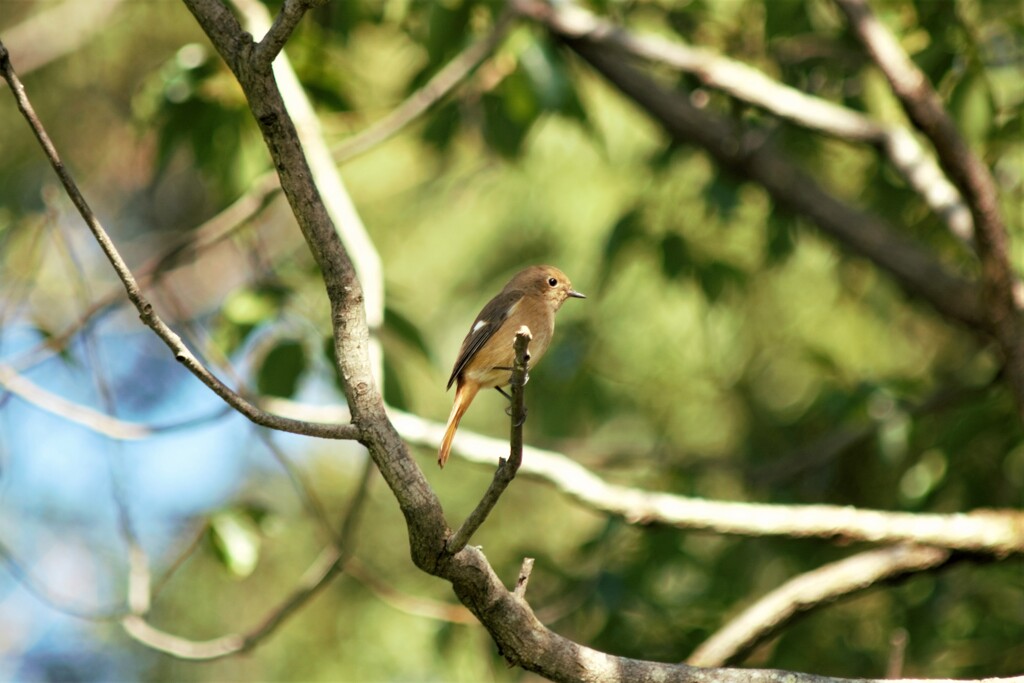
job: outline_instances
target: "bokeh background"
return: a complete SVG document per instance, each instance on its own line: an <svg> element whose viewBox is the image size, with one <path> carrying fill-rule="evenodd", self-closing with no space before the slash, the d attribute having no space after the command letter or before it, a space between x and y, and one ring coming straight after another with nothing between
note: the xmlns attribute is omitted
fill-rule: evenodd
<svg viewBox="0 0 1024 683"><path fill-rule="evenodd" d="M444 421L452 398L443 389L459 344L478 309L523 265L558 264L589 299L564 306L552 348L529 383L527 442L566 453L612 482L721 500L846 505L893 510L947 512L1022 505L1024 435L988 344L908 297L883 273L774 205L761 188L724 174L699 150L672 145L661 128L537 28L520 23L457 92L392 139L341 165L342 175L382 260L386 286L384 395L392 406ZM365 455L357 445L264 433L230 412L176 362L123 302L103 307L58 353L35 352L118 286L4 89L0 91L0 360L55 395L156 429L143 441L109 439L6 392L0 393L0 535L8 571L0 574L0 680L512 681L531 677L505 665L482 627L459 622L449 586L413 568L398 507L380 481L372 486L355 553L360 571L342 575L253 652L209 663L184 662L147 649L102 615L123 603L127 564L119 499L158 576L175 569L157 593L150 621L171 633L200 640L249 629L290 592L326 540L279 460L286 456L311 483L328 517L339 520L359 482ZM0 0L0 33L53 140L132 266L163 254L248 190L269 168L268 157L236 84L182 3L167 0L98 1L62 38L82 43L35 65L53 44L11 37L60 2ZM573 504L539 482L516 481L474 540L511 584L525 555L537 558L529 598L547 624L564 635L615 654L678 662L738 610L790 577L862 549L812 540L752 539L634 526ZM328 355L329 312L321 281L283 199L271 194L256 213L215 245L176 251L150 289L162 312L222 377L251 390L326 406L342 403ZM963 563L892 586L877 587L811 614L754 652L744 663L850 677L884 675L894 634L907 633L905 675L977 677L1019 673L1024 659L1024 569L1020 560ZM471 0L336 0L310 13L286 48L334 145L386 114L495 22L500 4ZM1018 3L1001 0L886 0L872 4L931 79L1000 186L1015 266L1023 264L1021 116L1024 23ZM826 0L593 1L589 8L637 30L684 40L762 69L781 81L892 123L904 122L898 105ZM975 260L873 150L772 122L777 144L838 196L886 217L952 268L974 277ZM492 471L457 460L440 473L426 448L415 452L454 524L472 510ZM499 437L508 432L501 396L478 398L463 427ZM759 115L702 90L707 107L756 120ZM695 82L666 72L662 80L692 89Z"/></svg>

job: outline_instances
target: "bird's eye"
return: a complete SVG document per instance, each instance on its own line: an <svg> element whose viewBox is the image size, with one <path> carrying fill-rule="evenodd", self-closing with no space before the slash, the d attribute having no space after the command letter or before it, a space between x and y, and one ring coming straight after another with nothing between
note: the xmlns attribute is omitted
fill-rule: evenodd
<svg viewBox="0 0 1024 683"><path fill-rule="evenodd" d="M558 282L557 278L552 277L548 279L548 284L552 287L553 287L557 286Z"/></svg>

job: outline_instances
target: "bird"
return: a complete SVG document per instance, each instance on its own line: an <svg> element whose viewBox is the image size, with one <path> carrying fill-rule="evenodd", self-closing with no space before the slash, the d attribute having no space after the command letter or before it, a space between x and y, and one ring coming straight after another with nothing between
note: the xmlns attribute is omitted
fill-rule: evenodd
<svg viewBox="0 0 1024 683"><path fill-rule="evenodd" d="M532 335L528 353L528 368L532 368L546 351L553 335L555 315L568 298L587 298L573 289L568 277L555 266L537 265L523 269L514 276L497 295L488 302L477 316L462 344L447 385L447 389L456 384L455 398L438 454L438 465L443 468L449 457L452 441L461 419L481 388L494 388L507 396L501 387L509 384L514 358L513 344L516 332L523 326L528 327Z"/></svg>

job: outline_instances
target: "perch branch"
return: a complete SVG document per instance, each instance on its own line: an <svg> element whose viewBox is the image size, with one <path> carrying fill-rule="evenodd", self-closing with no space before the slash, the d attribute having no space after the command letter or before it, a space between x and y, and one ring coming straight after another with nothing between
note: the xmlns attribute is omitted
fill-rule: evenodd
<svg viewBox="0 0 1024 683"><path fill-rule="evenodd" d="M499 464L491 483L478 505L448 541L446 547L448 553L454 554L463 549L477 529L482 525L504 491L514 478L522 463L523 441L523 424L526 418L526 410L524 396L524 389L527 378L527 369L528 345L532 338L529 328L522 326L516 333L514 343L514 362L510 381L511 391L511 426L509 459L499 458Z"/></svg>
<svg viewBox="0 0 1024 683"><path fill-rule="evenodd" d="M326 0L284 0L281 8L270 27L265 31L265 35L253 49L253 64L258 69L269 69L275 59L280 53L294 30L305 14L307 10L316 5L321 5Z"/></svg>

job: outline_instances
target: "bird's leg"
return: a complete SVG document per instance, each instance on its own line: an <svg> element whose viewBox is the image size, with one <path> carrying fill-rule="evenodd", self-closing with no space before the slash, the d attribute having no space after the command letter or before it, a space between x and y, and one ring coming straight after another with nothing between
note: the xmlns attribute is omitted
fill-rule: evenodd
<svg viewBox="0 0 1024 683"><path fill-rule="evenodd" d="M512 416L512 407L511 402L512 400L512 396L500 387L494 387L497 391L510 401L510 405L506 407L505 411L506 415ZM521 426L525 420L528 409L524 404L524 412L522 420L516 426Z"/></svg>

